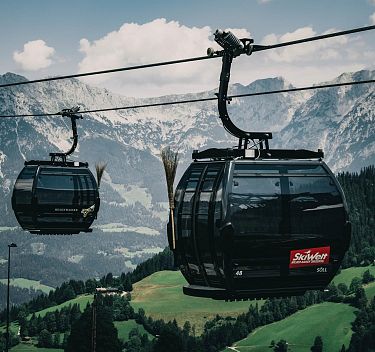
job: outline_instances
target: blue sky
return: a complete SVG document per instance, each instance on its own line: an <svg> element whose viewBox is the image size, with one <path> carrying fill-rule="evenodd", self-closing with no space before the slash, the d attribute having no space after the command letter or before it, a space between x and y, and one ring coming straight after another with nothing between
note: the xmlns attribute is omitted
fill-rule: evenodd
<svg viewBox="0 0 375 352"><path fill-rule="evenodd" d="M231 28L239 36L251 35L257 43L269 43L324 33L330 30L340 30L372 24L375 20L375 0L280 0L182 1L178 0L148 1L126 1L114 0L101 1L1 0L0 7L0 74L10 71L32 78L102 69L179 58L204 54L207 47L212 44L212 32L217 28ZM340 73L373 67L375 52L374 31L363 34L286 50L238 59L233 69L232 81L248 84L255 79L277 76L283 76L296 85L300 85L332 79ZM122 73L105 77L98 77L86 80L90 84L99 85L124 95L143 96L199 91L213 88L217 85L219 64L210 62L171 67L134 73Z"/></svg>

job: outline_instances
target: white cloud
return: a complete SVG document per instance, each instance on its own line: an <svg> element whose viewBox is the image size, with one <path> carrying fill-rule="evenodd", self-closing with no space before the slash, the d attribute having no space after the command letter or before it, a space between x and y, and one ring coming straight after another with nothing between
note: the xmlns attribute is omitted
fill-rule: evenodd
<svg viewBox="0 0 375 352"><path fill-rule="evenodd" d="M163 19L157 19L151 22L143 24L124 24L117 30L109 33L103 37L91 42L86 39L80 40L80 50L84 56L79 65L79 71L84 72L151 63L204 55L207 47L219 48L213 39L214 30L209 27L187 27L175 21L167 21ZM231 83L248 84L256 79L280 76L284 77L296 86L315 83L332 79L344 72L357 70L371 67L375 57L375 50L359 35L334 38L256 53L249 57L244 55L234 60L231 76ZM220 58L197 62L87 77L85 81L91 84L103 86L111 90L127 96L157 96L211 90L218 86L221 63ZM264 37L260 44L272 44L319 35L312 27L306 26L289 33L281 34L272 33ZM240 38L251 37L248 29L229 29ZM333 32L333 29L324 33Z"/></svg>
<svg viewBox="0 0 375 352"><path fill-rule="evenodd" d="M354 35L334 38L303 44L297 44L292 46L255 53L249 57L245 56L235 59L233 66L231 77L231 82L237 82L245 84L257 79L281 76L296 86L308 85L330 80L345 72L352 72L367 68L372 70L375 57L375 51L373 46L369 46L362 36L352 36ZM279 34L272 33L264 37L260 44L268 45L305 38L335 31L337 31L332 29L323 33L318 33L311 27L306 26L289 33Z"/></svg>
<svg viewBox="0 0 375 352"><path fill-rule="evenodd" d="M375 12L370 16L370 20L371 24L375 24ZM375 3L375 0L374 1Z"/></svg>
<svg viewBox="0 0 375 352"><path fill-rule="evenodd" d="M283 48L272 50L266 54L270 60L277 62L289 62L287 63L306 61L319 59L328 60L339 57L339 49L343 48L348 42L347 36L341 36L328 39L290 46ZM281 35L277 35L273 33L268 35L263 38L262 43L264 45L286 42L316 36L317 34L312 27L303 27L292 32ZM332 29L321 34L326 34L336 31Z"/></svg>
<svg viewBox="0 0 375 352"><path fill-rule="evenodd" d="M86 39L80 39L80 50L85 56L79 64L79 72L83 72L151 63L200 56L204 56L208 47L219 47L212 39L212 29L206 26L201 28L185 26L176 21L168 21L164 19L156 19L151 22L143 24L131 23L124 23L119 30L111 32L99 39L92 42ZM213 87L213 83L218 80L219 60L208 60L208 61L188 63L119 73L96 76L85 79L89 83L104 85L115 91L131 96L159 95L209 89ZM249 37L249 32L244 29L231 29L235 34L241 37Z"/></svg>
<svg viewBox="0 0 375 352"><path fill-rule="evenodd" d="M15 62L21 65L22 69L28 71L34 71L45 68L49 67L52 63L52 59L51 59L55 52L54 48L50 47L42 40L34 40L26 43L23 47L23 51L15 51L13 54L13 58Z"/></svg>
<svg viewBox="0 0 375 352"><path fill-rule="evenodd" d="M271 2L271 0L257 0L259 4L263 4Z"/></svg>

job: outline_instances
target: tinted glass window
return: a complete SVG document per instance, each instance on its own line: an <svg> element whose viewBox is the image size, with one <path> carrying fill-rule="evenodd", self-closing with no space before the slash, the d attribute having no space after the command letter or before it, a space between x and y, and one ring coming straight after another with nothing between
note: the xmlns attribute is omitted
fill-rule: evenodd
<svg viewBox="0 0 375 352"><path fill-rule="evenodd" d="M37 168L37 166L28 166L24 168L18 177L18 179L33 179L35 175Z"/></svg>
<svg viewBox="0 0 375 352"><path fill-rule="evenodd" d="M209 180L205 180L202 187L202 191L212 191L214 183L215 180L213 179L207 179Z"/></svg>
<svg viewBox="0 0 375 352"><path fill-rule="evenodd" d="M345 220L345 214L343 201L335 184L330 177L289 177L290 199L291 229L291 234L318 234L333 235L339 234L343 231L337 224L344 224Z"/></svg>
<svg viewBox="0 0 375 352"><path fill-rule="evenodd" d="M240 174L244 173L247 174L276 174L280 173L283 174L287 173L294 174L322 174L326 175L327 173L321 165L292 165L280 164L276 165L268 164L236 164L234 172Z"/></svg>
<svg viewBox="0 0 375 352"><path fill-rule="evenodd" d="M279 177L233 177L232 191L229 195L229 204L231 215L231 220L237 235L266 234L274 235L281 233L282 212L281 189L281 182Z"/></svg>
<svg viewBox="0 0 375 352"><path fill-rule="evenodd" d="M187 191L195 191L196 187L197 189L198 181L190 181L187 183L186 190Z"/></svg>
<svg viewBox="0 0 375 352"><path fill-rule="evenodd" d="M96 189L92 178L87 174L49 174L43 173L38 176L36 194L39 204L53 204L76 205L80 205L84 206L93 204L95 200L95 195Z"/></svg>
<svg viewBox="0 0 375 352"><path fill-rule="evenodd" d="M183 201L182 212L184 214L191 214L192 210L194 195L194 193L188 192L187 191L184 195Z"/></svg>
<svg viewBox="0 0 375 352"><path fill-rule="evenodd" d="M201 214L208 214L209 208L209 204L212 192L201 192L199 198L198 209L198 213Z"/></svg>
<svg viewBox="0 0 375 352"><path fill-rule="evenodd" d="M192 227L191 220L191 216L189 215L182 215L181 218L181 236L184 237L190 237L191 235L191 225Z"/></svg>
<svg viewBox="0 0 375 352"><path fill-rule="evenodd" d="M81 167L47 167L43 166L45 167L41 167L41 173L46 174L67 174L82 175L86 175L89 173L89 169Z"/></svg>
<svg viewBox="0 0 375 352"><path fill-rule="evenodd" d="M18 177L14 187L14 198L16 205L22 205L31 204L32 198L32 189L34 178L37 168L33 166L31 167L25 167L22 171Z"/></svg>
<svg viewBox="0 0 375 352"><path fill-rule="evenodd" d="M215 205L214 212L214 236L216 237L220 235L219 227L220 223L219 225L220 220L222 220L222 192L223 182L221 181L218 189L216 193Z"/></svg>
<svg viewBox="0 0 375 352"><path fill-rule="evenodd" d="M40 188L60 190L67 190L82 189L87 190L85 189L94 190L94 185L92 179L88 175L60 174L51 174L41 173L38 178L37 183L37 187Z"/></svg>
<svg viewBox="0 0 375 352"><path fill-rule="evenodd" d="M196 258L194 244L192 238L192 213L195 195L196 190L203 170L204 165L196 165L199 166L189 169L180 183L177 188L175 199L177 200L176 205L176 227L178 230L178 234L179 246L181 253L185 260L183 261L188 268L189 282L195 283L202 279L202 275Z"/></svg>
<svg viewBox="0 0 375 352"><path fill-rule="evenodd" d="M37 183L37 187L40 188L48 189L67 190L74 190L75 186L74 188L73 176L57 175L53 174L51 175L41 174L38 179Z"/></svg>
<svg viewBox="0 0 375 352"><path fill-rule="evenodd" d="M287 168L287 172L291 174L327 174L326 170L320 165L288 165Z"/></svg>

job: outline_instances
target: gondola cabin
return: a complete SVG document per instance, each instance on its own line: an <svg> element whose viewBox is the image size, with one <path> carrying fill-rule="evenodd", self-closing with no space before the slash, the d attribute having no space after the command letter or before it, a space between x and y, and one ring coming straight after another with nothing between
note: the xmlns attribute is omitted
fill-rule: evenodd
<svg viewBox="0 0 375 352"><path fill-rule="evenodd" d="M299 295L310 289L324 290L339 268L350 242L351 231L346 202L341 187L328 167L322 160L324 154L322 150L314 151L299 149L270 149L269 142L272 137L272 132L253 132L240 129L231 120L227 110L230 73L233 58L243 54L250 55L254 48L250 38L239 39L229 31L216 30L214 39L224 50L208 49L208 55L222 57L219 91L217 95L219 116L226 131L239 140L237 148L210 149L193 152L193 161L178 184L168 226L168 239L176 261L189 284L182 289L188 295L230 300L236 299L260 298Z"/></svg>
<svg viewBox="0 0 375 352"><path fill-rule="evenodd" d="M16 218L23 229L35 234L76 234L80 232L91 232L90 227L97 215L99 209L100 201L97 183L89 168L87 163L72 162L28 161L18 177L15 184L12 197L12 205Z"/></svg>
<svg viewBox="0 0 375 352"><path fill-rule="evenodd" d="M341 187L326 164L320 160L248 160L244 158L239 160L197 161L193 162L182 177L176 189L174 219L176 234L175 256L182 272L189 284L183 288L184 294L221 299L243 299L261 297L276 297L302 294L309 289L324 289L338 270L350 241L350 224L348 220L347 207ZM169 239L171 243L171 226L169 226Z"/></svg>

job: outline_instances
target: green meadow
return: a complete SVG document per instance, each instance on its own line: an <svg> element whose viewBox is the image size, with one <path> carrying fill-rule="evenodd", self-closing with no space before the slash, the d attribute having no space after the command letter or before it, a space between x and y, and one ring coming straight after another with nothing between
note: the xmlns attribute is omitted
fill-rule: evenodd
<svg viewBox="0 0 375 352"><path fill-rule="evenodd" d="M38 348L31 344L27 343L21 343L16 346L10 349L11 352L61 352L65 351L63 349L47 348Z"/></svg>
<svg viewBox="0 0 375 352"><path fill-rule="evenodd" d="M355 308L345 304L326 302L309 307L290 316L282 320L256 329L244 339L237 342L233 345L237 351L266 352L270 351L269 347L272 340L276 342L282 339L287 341L293 352L304 352L309 351L316 336L320 335L323 339L324 351L339 351L342 345L348 346L352 334L351 327L351 323L355 318ZM233 349L226 348L225 352L233 351Z"/></svg>
<svg viewBox="0 0 375 352"><path fill-rule="evenodd" d="M195 325L197 334L202 333L205 322L213 318L218 314L224 316L236 316L247 311L251 303L261 305L263 301L257 301L251 302L247 301L231 302L219 301L211 299L187 296L182 293L182 286L187 283L179 271L161 271L153 274L133 285L132 299L131 304L136 311L140 308L145 309L146 316L150 316L155 319L162 319L166 321L175 319L181 327L185 321L190 321L191 325Z"/></svg>
<svg viewBox="0 0 375 352"><path fill-rule="evenodd" d="M136 328L142 334L146 334L152 339L153 337L145 330L143 326L136 323L135 320L130 320L126 321L118 321L114 322L114 324L118 331L118 336L120 340L127 341L128 339L129 333L132 329Z"/></svg>
<svg viewBox="0 0 375 352"><path fill-rule="evenodd" d="M333 282L337 285L340 283L344 283L349 287L351 282L354 277L362 278L363 273L367 270L369 270L375 277L375 266L371 265L370 266L360 267L353 267L341 270L340 274L339 274L334 278Z"/></svg>
<svg viewBox="0 0 375 352"><path fill-rule="evenodd" d="M187 283L179 271L161 271L153 274L133 285L131 305L136 312L140 307L145 310L146 316L167 321L175 319L182 328L186 320L195 326L197 335L202 333L205 322L213 318L218 314L222 316L236 316L248 310L250 304L263 305L263 300L245 302L228 302L196 297L185 296L181 287ZM346 304L324 303L312 306L281 321L258 328L243 340L237 342L234 346L237 351L250 351L255 352L270 351L269 346L271 340L278 341L285 338L295 352L308 351L316 335L322 335L324 343L324 350L329 351L340 350L342 343L348 345L352 333L350 324L355 318L354 313L355 309ZM343 282L349 286L351 281L355 277L362 277L363 272L368 269L375 276L375 266L343 269L334 279L335 284ZM39 311L36 315L44 316L48 312L52 312L63 307L77 303L83 311L87 304L92 302L94 295L81 295L67 302ZM144 328L133 320L115 323L120 340L126 341L131 330L136 327L140 333L147 333ZM39 349L29 343L21 343L10 351L25 351L52 352L63 351L58 349ZM37 287L38 281L22 279L15 279L14 284L20 287ZM375 296L375 282L363 286L369 300ZM12 322L11 329L15 334L18 330L18 323ZM0 330L4 330L5 326L1 326ZM233 350L227 348L226 352Z"/></svg>
<svg viewBox="0 0 375 352"><path fill-rule="evenodd" d="M38 290L40 290L43 292L48 294L50 291L54 289L55 288L45 285L41 284L40 281L32 280L21 278L10 279L10 285L13 286L23 288ZM0 283L7 284L7 279L0 279Z"/></svg>
<svg viewBox="0 0 375 352"><path fill-rule="evenodd" d="M36 316L39 316L44 317L48 312L52 312L56 310L60 310L62 308L70 305L77 304L80 306L80 310L83 311L88 303L91 303L93 300L93 295L89 295L87 294L85 295L81 295L73 299L63 303L59 305L53 306L42 310L36 313L35 312Z"/></svg>

